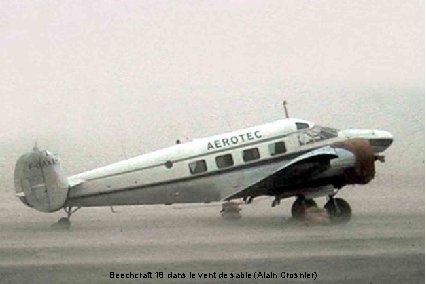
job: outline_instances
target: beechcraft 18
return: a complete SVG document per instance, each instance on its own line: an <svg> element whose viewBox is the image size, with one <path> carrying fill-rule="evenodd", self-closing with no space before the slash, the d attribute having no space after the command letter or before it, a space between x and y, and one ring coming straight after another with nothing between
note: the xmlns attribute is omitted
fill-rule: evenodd
<svg viewBox="0 0 426 284"><path fill-rule="evenodd" d="M324 207L331 222L340 223L348 222L351 217L351 208L347 202L335 196L345 185L368 184L375 177L375 164L376 160L385 161L382 153L393 143L393 137L388 131L368 129L354 129L340 130L321 126L301 119L287 118L270 123L183 143L81 173L68 177L64 176L58 156L46 150L41 150L36 147L19 158L16 164L14 178L16 194L24 204L42 212L53 212L64 208L68 216L61 218L57 224L69 227L71 214L81 207L127 205L222 202L222 213L224 217L234 214L240 210L235 200L242 200L249 204L254 198L261 196L273 196L272 206L278 205L281 199L295 197L291 212L294 219L303 219L308 208L317 206L313 198L326 197L327 201Z"/></svg>

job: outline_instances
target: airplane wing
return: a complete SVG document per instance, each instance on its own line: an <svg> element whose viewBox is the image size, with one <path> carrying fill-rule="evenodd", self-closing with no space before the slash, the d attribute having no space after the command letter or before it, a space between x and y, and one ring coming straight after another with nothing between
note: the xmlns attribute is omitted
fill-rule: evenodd
<svg viewBox="0 0 426 284"><path fill-rule="evenodd" d="M224 200L228 201L232 199L263 195L267 194L270 189L275 188L280 188L285 187L285 185L297 183L301 181L304 181L326 170L330 167L330 160L338 157L334 149L329 146L325 146L306 153L294 159L277 170L271 175L259 180L246 188L227 197Z"/></svg>

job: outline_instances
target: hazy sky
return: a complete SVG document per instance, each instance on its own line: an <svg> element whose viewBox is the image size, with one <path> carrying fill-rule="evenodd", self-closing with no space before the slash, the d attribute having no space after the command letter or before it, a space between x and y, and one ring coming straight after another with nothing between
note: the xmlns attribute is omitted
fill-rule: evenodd
<svg viewBox="0 0 426 284"><path fill-rule="evenodd" d="M390 166L395 170L423 172L424 161L424 1L188 1L4 1L0 1L0 90L1 112L0 127L1 151L14 160L37 139L42 146L60 153L70 172L83 170L112 161L172 144L176 138L194 138L282 118L281 99L287 98L291 115L340 128L350 127L383 128L395 134L395 144L389 153Z"/></svg>

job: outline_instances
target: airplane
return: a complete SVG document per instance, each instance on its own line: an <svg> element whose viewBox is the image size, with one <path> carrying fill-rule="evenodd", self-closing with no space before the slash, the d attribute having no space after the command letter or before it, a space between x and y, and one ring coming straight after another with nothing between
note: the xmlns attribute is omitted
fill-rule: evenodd
<svg viewBox="0 0 426 284"><path fill-rule="evenodd" d="M292 217L297 220L303 220L308 209L318 206L313 198L326 197L327 201L324 207L332 223L347 223L352 218L351 206L343 199L334 196L346 185L367 184L375 177L375 161L385 162L382 154L393 142L393 135L385 130L367 129L353 129L339 130L329 127L324 127L305 120L294 118L285 118L269 123L183 143L127 159L105 166L87 171L68 177L64 175L58 155L52 153L47 150L40 150L36 145L33 150L22 155L16 162L14 177L16 196L26 205L42 212L53 212L64 209L68 217L63 217L55 224L64 228L70 228L70 216L81 207L131 205L222 202L222 216L226 219L240 214L240 202L251 203L254 198L261 196L273 196L272 206L278 205L281 199L296 197L291 209Z"/></svg>

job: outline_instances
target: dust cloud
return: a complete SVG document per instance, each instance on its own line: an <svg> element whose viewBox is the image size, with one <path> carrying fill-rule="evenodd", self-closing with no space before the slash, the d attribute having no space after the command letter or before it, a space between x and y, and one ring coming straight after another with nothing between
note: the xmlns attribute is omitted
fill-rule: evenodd
<svg viewBox="0 0 426 284"><path fill-rule="evenodd" d="M108 283L111 270L118 273L155 271L187 273L194 272L318 272L318 283L417 283L424 280L424 112L424 1L410 1L264 1L158 2L109 1L51 2L6 0L0 2L0 106L2 114L0 127L0 283L93 282ZM36 140L39 146L60 154L64 168L69 175L171 145L178 139L184 141L280 119L284 116L281 104L283 98L287 100L291 116L338 128L376 128L390 131L396 139L386 153L386 163L377 165L377 177L369 185L344 188L340 194L352 205L354 218L347 226L303 226L289 221L291 200L286 200L279 207L271 208L269 198L257 200L252 205L243 207L243 218L236 222L224 222L219 216L220 204L204 205L117 207L118 213L113 215L109 208L84 208L73 216L70 232L51 231L50 226L64 213L42 214L26 207L13 195L13 164L21 154L31 149ZM215 284L218 279L204 280Z"/></svg>

